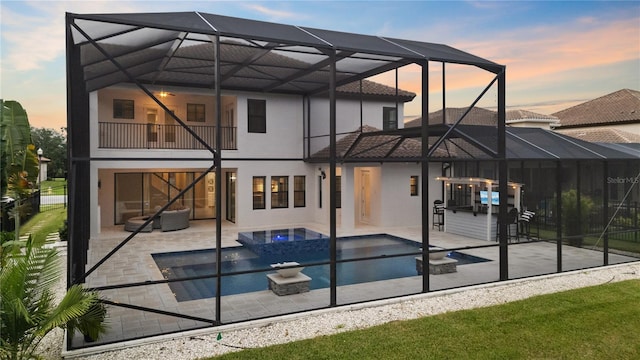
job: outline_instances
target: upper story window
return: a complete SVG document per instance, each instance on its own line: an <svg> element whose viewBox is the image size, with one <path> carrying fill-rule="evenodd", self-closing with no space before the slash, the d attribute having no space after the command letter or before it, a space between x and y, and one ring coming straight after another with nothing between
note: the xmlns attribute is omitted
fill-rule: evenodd
<svg viewBox="0 0 640 360"><path fill-rule="evenodd" d="M134 119L134 100L118 99L113 99L113 118L122 119Z"/></svg>
<svg viewBox="0 0 640 360"><path fill-rule="evenodd" d="M398 128L398 122L397 109L394 107L383 107L383 130L393 130Z"/></svg>
<svg viewBox="0 0 640 360"><path fill-rule="evenodd" d="M205 122L205 105L203 104L187 104L187 121L200 122Z"/></svg>
<svg viewBox="0 0 640 360"><path fill-rule="evenodd" d="M288 176L271 176L271 208L288 208Z"/></svg>
<svg viewBox="0 0 640 360"><path fill-rule="evenodd" d="M248 133L266 133L266 100L249 99L247 100L248 108Z"/></svg>

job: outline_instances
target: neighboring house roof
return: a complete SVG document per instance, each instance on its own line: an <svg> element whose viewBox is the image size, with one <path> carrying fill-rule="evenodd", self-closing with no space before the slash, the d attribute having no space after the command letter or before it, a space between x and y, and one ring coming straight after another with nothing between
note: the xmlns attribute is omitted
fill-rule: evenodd
<svg viewBox="0 0 640 360"><path fill-rule="evenodd" d="M557 132L579 139L586 141L600 143L640 143L640 135L633 133L613 128L597 127L592 128L570 129L556 129Z"/></svg>
<svg viewBox="0 0 640 360"><path fill-rule="evenodd" d="M552 115L548 115L537 113L531 111L519 109L512 110L507 110L505 115L506 119L504 120L508 123L527 122L537 122L556 123L560 120L558 118Z"/></svg>
<svg viewBox="0 0 640 360"><path fill-rule="evenodd" d="M497 112L492 110L478 107L474 107L465 117L461 124L474 125L497 125ZM558 118L554 116L536 113L528 110L515 109L506 111L505 118L506 122L540 121L547 122L557 122ZM467 108L446 108L445 112L447 124L453 124L463 115ZM429 114L429 124L439 124L443 123L443 111L439 110ZM416 127L421 126L422 117L420 117L405 123L405 127Z"/></svg>
<svg viewBox="0 0 640 360"><path fill-rule="evenodd" d="M497 125L497 112L479 107L473 107L465 117L461 124L474 125ZM444 113L446 117L446 124L454 124L467 110L467 108L446 108ZM443 123L443 111L441 110L429 113L429 124L431 125ZM410 127L420 127L422 124L422 117L420 117L405 123L405 128Z"/></svg>
<svg viewBox="0 0 640 360"><path fill-rule="evenodd" d="M553 115L559 118L561 124L556 128L566 128L621 124L630 123L636 123L640 122L640 91L628 89L623 89L607 95L585 102L555 113Z"/></svg>

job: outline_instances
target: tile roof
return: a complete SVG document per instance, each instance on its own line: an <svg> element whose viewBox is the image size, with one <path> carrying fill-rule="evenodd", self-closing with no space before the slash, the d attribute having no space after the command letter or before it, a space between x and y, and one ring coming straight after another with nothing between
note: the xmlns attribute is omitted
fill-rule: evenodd
<svg viewBox="0 0 640 360"><path fill-rule="evenodd" d="M365 95L373 96L396 97L396 88L367 80L362 80L362 94ZM359 96L360 92L360 84L356 81L336 88L336 92L348 95ZM403 102L410 102L416 95L415 93L399 89L398 90L398 99Z"/></svg>
<svg viewBox="0 0 640 360"><path fill-rule="evenodd" d="M461 124L474 125L491 125L495 126L497 123L497 112L479 107L473 107ZM447 124L453 124L463 115L467 108L446 108L445 114ZM442 124L443 114L442 109L434 112L429 113L429 124ZM422 117L420 117L405 123L405 127L421 127Z"/></svg>
<svg viewBox="0 0 640 360"><path fill-rule="evenodd" d="M557 128L565 128L612 124L631 123L640 122L640 91L628 89L623 89L607 95L582 103L561 111L552 114L560 119L560 124Z"/></svg>
<svg viewBox="0 0 640 360"><path fill-rule="evenodd" d="M640 143L640 135L633 133L613 128L595 127L590 128L576 129L561 129L555 130L559 133L583 140L585 141L601 143Z"/></svg>
<svg viewBox="0 0 640 360"><path fill-rule="evenodd" d="M392 135L382 135L380 136L365 137L351 150L350 155L354 157L367 158L374 158L385 157L389 150L402 138ZM336 141L336 153L338 157L344 157L354 144L360 135L360 131L364 132L362 133L379 131L381 130L371 126L366 125L361 128ZM404 157L420 156L420 142L409 138L408 144L402 146L397 149L398 155ZM314 154L314 157L329 158L329 146Z"/></svg>
<svg viewBox="0 0 640 360"><path fill-rule="evenodd" d="M393 158L421 158L421 140L412 138L406 138L396 135L378 135L362 137L355 147L353 146L360 135L360 130L364 133L382 131L379 129L365 124L362 128L351 133L336 141L336 156L343 159L349 150L349 158L353 159L382 158L388 157ZM329 147L326 147L312 155L313 158L329 158Z"/></svg>
<svg viewBox="0 0 640 360"><path fill-rule="evenodd" d="M552 115L548 115L537 113L531 111L519 109L515 109L513 110L507 110L505 115L506 121L527 120L541 120L558 121L557 117Z"/></svg>

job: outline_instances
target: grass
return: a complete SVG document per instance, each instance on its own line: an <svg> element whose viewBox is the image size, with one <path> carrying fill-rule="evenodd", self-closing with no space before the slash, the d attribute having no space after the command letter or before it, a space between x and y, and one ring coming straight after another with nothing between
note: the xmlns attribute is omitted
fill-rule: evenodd
<svg viewBox="0 0 640 360"><path fill-rule="evenodd" d="M41 239L45 239L48 234L58 231L63 224L67 216L67 209L61 208L42 212L36 215L20 227L20 233L23 235L30 232L34 238Z"/></svg>
<svg viewBox="0 0 640 360"><path fill-rule="evenodd" d="M41 186L42 196L50 195L65 195L65 192L69 190L66 189L67 183L65 179L59 178L55 178L51 180L42 181ZM51 187L51 193L47 190Z"/></svg>
<svg viewBox="0 0 640 360"><path fill-rule="evenodd" d="M640 343L637 338L640 325L640 280L630 280L535 297L498 306L454 312L407 321L398 321L362 330L348 332L259 349L250 349L215 357L215 359L336 359L601 359L605 358L630 359L640 359Z"/></svg>

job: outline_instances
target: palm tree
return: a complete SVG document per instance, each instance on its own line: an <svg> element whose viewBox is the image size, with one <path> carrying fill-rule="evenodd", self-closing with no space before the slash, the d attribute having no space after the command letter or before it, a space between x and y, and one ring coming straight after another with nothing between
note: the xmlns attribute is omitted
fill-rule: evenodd
<svg viewBox="0 0 640 360"><path fill-rule="evenodd" d="M79 284L70 287L61 301L56 306L54 288L61 277L61 262L56 249L43 248L43 241L35 242L30 236L21 252L12 253L0 271L0 358L13 360L24 359L31 359L37 356L35 352L38 345L44 336L56 327L67 327L71 336L76 328L82 330L81 324L89 324L92 331L90 335L94 338L106 331L105 320L105 311L95 311L96 307L104 309L97 292L84 290Z"/></svg>

